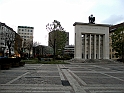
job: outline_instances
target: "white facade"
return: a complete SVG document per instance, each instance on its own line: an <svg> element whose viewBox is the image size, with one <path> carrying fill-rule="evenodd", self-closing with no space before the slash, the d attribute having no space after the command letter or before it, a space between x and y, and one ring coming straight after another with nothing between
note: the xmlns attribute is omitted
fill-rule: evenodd
<svg viewBox="0 0 124 93"><path fill-rule="evenodd" d="M26 40L31 39L33 40L33 32L34 28L32 27L22 26L18 26L18 33L22 38Z"/></svg>
<svg viewBox="0 0 124 93"><path fill-rule="evenodd" d="M75 26L75 50L74 57L77 59L83 59L81 58L86 59L109 59L109 25L101 24L97 24L83 23L75 22L73 26Z"/></svg>

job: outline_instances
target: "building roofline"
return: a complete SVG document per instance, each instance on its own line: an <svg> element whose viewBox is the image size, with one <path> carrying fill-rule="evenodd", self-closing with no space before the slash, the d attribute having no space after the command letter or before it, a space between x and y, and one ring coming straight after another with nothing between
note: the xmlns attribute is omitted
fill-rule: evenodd
<svg viewBox="0 0 124 93"><path fill-rule="evenodd" d="M12 30L14 29L8 26L4 23L0 22L0 26L4 26L10 30L14 32L16 31Z"/></svg>
<svg viewBox="0 0 124 93"><path fill-rule="evenodd" d="M29 28L34 29L34 27L24 26L18 26L18 28Z"/></svg>
<svg viewBox="0 0 124 93"><path fill-rule="evenodd" d="M73 25L73 26L80 25L86 25L95 26L99 26L110 27L112 25L108 24L98 24L86 23L79 22L75 22Z"/></svg>

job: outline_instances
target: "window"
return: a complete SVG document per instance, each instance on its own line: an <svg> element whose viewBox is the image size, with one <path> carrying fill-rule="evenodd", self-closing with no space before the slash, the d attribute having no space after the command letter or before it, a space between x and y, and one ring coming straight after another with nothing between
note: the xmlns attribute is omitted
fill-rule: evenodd
<svg viewBox="0 0 124 93"><path fill-rule="evenodd" d="M114 58L114 54L112 54L112 58Z"/></svg>
<svg viewBox="0 0 124 93"><path fill-rule="evenodd" d="M1 45L4 45L4 43L1 43Z"/></svg>
<svg viewBox="0 0 124 93"><path fill-rule="evenodd" d="M114 52L114 49L112 49L112 52Z"/></svg>

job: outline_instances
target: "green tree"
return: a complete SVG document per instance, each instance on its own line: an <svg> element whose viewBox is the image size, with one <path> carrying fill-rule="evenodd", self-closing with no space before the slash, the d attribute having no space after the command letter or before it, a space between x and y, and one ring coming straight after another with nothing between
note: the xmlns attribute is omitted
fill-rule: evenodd
<svg viewBox="0 0 124 93"><path fill-rule="evenodd" d="M119 27L119 28L115 30L111 37L112 39L112 48L117 52L116 55L116 56L121 57L123 62L124 62L124 27Z"/></svg>
<svg viewBox="0 0 124 93"><path fill-rule="evenodd" d="M48 29L49 35L49 43L48 41L50 47L51 46L52 47L54 52L53 55L53 57L54 55L53 60L55 60L55 56L62 53L63 50L66 43L67 38L66 33L64 29L61 25L59 21L55 20L50 24L48 23L46 26L47 31Z"/></svg>

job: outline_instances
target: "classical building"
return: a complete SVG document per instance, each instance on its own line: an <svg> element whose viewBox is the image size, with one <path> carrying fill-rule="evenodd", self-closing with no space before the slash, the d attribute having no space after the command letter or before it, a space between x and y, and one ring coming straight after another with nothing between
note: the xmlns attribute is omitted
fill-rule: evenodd
<svg viewBox="0 0 124 93"><path fill-rule="evenodd" d="M8 56L9 52L9 49L7 45L7 42L12 44L10 46L11 54L14 54L14 45L15 33L16 33L12 28L8 26L4 23L1 23L0 21L0 56Z"/></svg>
<svg viewBox="0 0 124 93"><path fill-rule="evenodd" d="M22 37L23 41L22 42L22 47L25 49L23 51L27 53L29 53L29 51L32 55L33 41L33 37L34 27L22 26L18 26L18 30L17 33ZM31 48L31 52L30 50Z"/></svg>
<svg viewBox="0 0 124 93"><path fill-rule="evenodd" d="M111 37L114 32L115 31L120 27L124 27L124 22L122 23L110 26L109 35L109 39L110 49L109 47L110 51L110 59L116 60L120 58L115 55L115 53L117 53L112 47L112 41Z"/></svg>
<svg viewBox="0 0 124 93"><path fill-rule="evenodd" d="M86 23L76 22L72 25L75 26L75 45L74 58L79 59L109 59L109 25L103 24L98 24Z"/></svg>

